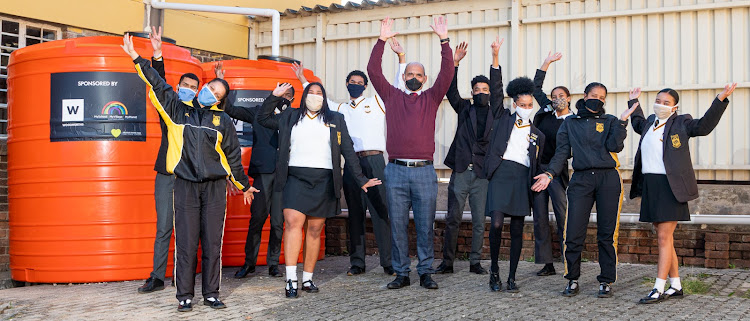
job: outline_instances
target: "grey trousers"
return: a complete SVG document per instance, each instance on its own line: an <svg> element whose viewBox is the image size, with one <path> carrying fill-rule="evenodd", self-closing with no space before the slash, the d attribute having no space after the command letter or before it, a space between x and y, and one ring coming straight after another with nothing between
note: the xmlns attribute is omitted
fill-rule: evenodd
<svg viewBox="0 0 750 321"><path fill-rule="evenodd" d="M535 263L540 264L544 264L553 263L554 257L553 257L551 241L552 237L550 229L549 220L548 202L551 198L557 227L557 234L560 241L560 249L563 250L563 235L565 220L567 209L566 185L559 176L553 179L546 190L538 193L534 193L533 200L533 213L534 225L535 247Z"/></svg>
<svg viewBox="0 0 750 321"><path fill-rule="evenodd" d="M173 198L173 192L175 180L175 176L157 173L155 180L155 190L154 194L155 200L157 219L157 230L154 244L153 267L150 277L164 281L165 277L171 236L173 231L173 219L174 215Z"/></svg>
<svg viewBox="0 0 750 321"><path fill-rule="evenodd" d="M253 175L253 186L261 191L256 193L250 209L251 215L245 247L245 265L254 266L256 265L262 238L262 230L270 212L270 221L271 229L267 249L267 266L278 266L284 225L284 219L282 209L282 201L281 192L274 192L275 177L275 173L268 173Z"/></svg>
<svg viewBox="0 0 750 321"><path fill-rule="evenodd" d="M448 266L452 266L456 256L458 232L460 223L462 219L463 211L467 197L468 197L472 219L472 237L471 252L469 258L471 264L479 263L484 240L485 222L485 209L487 196L488 180L477 177L473 170L468 169L462 173L452 172L448 189L448 214L446 218L446 227L444 232L443 253L443 263Z"/></svg>

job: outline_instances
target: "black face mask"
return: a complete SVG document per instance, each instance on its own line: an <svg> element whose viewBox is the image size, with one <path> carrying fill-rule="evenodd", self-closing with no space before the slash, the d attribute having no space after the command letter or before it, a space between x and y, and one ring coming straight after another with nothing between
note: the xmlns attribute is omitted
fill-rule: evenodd
<svg viewBox="0 0 750 321"><path fill-rule="evenodd" d="M351 84L347 84L347 89L349 93L351 98L357 98L361 96L365 89L365 85Z"/></svg>
<svg viewBox="0 0 750 321"><path fill-rule="evenodd" d="M485 93L479 93L473 95L473 99L474 105L479 106L486 106L490 103L489 102L490 95Z"/></svg>
<svg viewBox="0 0 750 321"><path fill-rule="evenodd" d="M420 89L423 85L420 81L415 78L413 78L406 81L405 84L408 89L412 91L416 91Z"/></svg>
<svg viewBox="0 0 750 321"><path fill-rule="evenodd" d="M587 109L596 114L600 113L604 113L604 102L598 99L587 99L584 104Z"/></svg>

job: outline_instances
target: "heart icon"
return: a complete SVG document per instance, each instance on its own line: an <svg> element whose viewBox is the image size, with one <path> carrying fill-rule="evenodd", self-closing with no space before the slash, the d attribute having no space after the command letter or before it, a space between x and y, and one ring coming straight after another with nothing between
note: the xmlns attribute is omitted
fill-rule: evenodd
<svg viewBox="0 0 750 321"><path fill-rule="evenodd" d="M115 138L119 137L122 131L120 130L122 129L113 129L112 128L111 133Z"/></svg>

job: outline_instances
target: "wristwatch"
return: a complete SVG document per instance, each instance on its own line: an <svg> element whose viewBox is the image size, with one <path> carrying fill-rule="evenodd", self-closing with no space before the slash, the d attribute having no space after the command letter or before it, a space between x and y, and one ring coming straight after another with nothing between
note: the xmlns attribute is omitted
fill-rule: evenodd
<svg viewBox="0 0 750 321"><path fill-rule="evenodd" d="M440 42L441 44L446 43L450 41L450 38L443 38L445 39L440 39Z"/></svg>

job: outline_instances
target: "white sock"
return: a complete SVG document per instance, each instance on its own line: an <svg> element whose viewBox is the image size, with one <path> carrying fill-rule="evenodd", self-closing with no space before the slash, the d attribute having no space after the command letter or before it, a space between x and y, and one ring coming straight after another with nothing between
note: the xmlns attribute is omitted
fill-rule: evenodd
<svg viewBox="0 0 750 321"><path fill-rule="evenodd" d="M654 285L654 289L656 289L658 293L658 294L653 294L658 297L658 295L664 292L666 281L665 279L656 278L655 284Z"/></svg>
<svg viewBox="0 0 750 321"><path fill-rule="evenodd" d="M287 281L291 280L293 281L292 286L295 290L297 287L297 266L295 265L293 266L286 266L286 279ZM288 282L287 284L287 290L288 288Z"/></svg>
<svg viewBox="0 0 750 321"><path fill-rule="evenodd" d="M670 287L674 289L668 289L666 293L670 295L676 292L677 291L682 289L681 282L679 277L675 278L669 278L670 286Z"/></svg>
<svg viewBox="0 0 750 321"><path fill-rule="evenodd" d="M313 276L313 272L309 272L303 271L302 280L303 284L304 283L307 281L311 281Z"/></svg>

